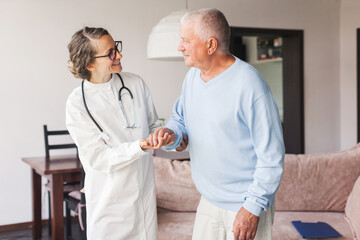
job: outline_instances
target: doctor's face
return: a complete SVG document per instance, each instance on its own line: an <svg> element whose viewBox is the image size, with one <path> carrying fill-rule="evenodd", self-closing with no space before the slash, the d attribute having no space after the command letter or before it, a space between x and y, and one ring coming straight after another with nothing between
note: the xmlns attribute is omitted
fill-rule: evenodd
<svg viewBox="0 0 360 240"><path fill-rule="evenodd" d="M122 56L119 51L116 51L116 55L115 59L111 60L108 56L110 52L114 50L116 47L115 41L113 39L110 35L105 35L100 38L95 40L94 41L94 45L96 46L97 52L96 57L93 64L96 72L103 75L121 72L122 68L120 61L122 57Z"/></svg>
<svg viewBox="0 0 360 240"><path fill-rule="evenodd" d="M190 67L194 67L201 68L202 64L207 58L207 53L206 40L204 43L200 38L200 37L196 35L194 31L194 27L195 21L189 21L182 24L180 28L180 36L181 40L178 46L178 51L181 51L184 57L185 65Z"/></svg>

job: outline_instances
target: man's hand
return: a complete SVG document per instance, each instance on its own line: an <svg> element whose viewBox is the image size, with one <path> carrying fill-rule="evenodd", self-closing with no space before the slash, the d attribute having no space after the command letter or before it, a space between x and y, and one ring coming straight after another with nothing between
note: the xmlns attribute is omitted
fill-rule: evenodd
<svg viewBox="0 0 360 240"><path fill-rule="evenodd" d="M158 128L154 133L150 134L147 140L147 143L148 141L150 147L154 149L159 149L162 147L160 146L165 146L173 144L176 139L176 134L171 130L167 128Z"/></svg>
<svg viewBox="0 0 360 240"><path fill-rule="evenodd" d="M237 214L233 224L233 228L234 240L253 240L255 237L258 225L259 219L259 217L251 213L244 208L242 207Z"/></svg>
<svg viewBox="0 0 360 240"><path fill-rule="evenodd" d="M148 139L146 138L144 138L140 140L140 146L143 151L144 151L148 149L155 149L155 148L151 146ZM166 133L162 139L162 144L166 146L166 145L170 145L174 143L173 142L171 138L171 136Z"/></svg>
<svg viewBox="0 0 360 240"><path fill-rule="evenodd" d="M176 151L179 151L180 152L186 149L188 144L188 139L187 135L183 134L182 136L183 138L180 144L176 149Z"/></svg>

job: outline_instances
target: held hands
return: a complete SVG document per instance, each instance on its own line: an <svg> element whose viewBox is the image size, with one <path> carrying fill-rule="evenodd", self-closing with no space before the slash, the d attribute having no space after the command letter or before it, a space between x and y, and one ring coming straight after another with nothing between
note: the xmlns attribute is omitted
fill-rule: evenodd
<svg viewBox="0 0 360 240"><path fill-rule="evenodd" d="M233 224L233 228L234 240L253 240L255 237L259 221L259 217L251 213L244 208L242 207L237 214Z"/></svg>
<svg viewBox="0 0 360 240"><path fill-rule="evenodd" d="M140 146L143 150L150 149L160 149L162 145L163 146L167 146L173 144L176 139L176 137L175 133L171 130L167 128L161 128L157 130L154 133L150 134L148 138L144 138L140 140Z"/></svg>
<svg viewBox="0 0 360 240"><path fill-rule="evenodd" d="M171 130L167 128L158 128L154 133L150 134L147 140L149 145L152 149L159 149L163 146L167 146L173 144L176 139L176 134Z"/></svg>

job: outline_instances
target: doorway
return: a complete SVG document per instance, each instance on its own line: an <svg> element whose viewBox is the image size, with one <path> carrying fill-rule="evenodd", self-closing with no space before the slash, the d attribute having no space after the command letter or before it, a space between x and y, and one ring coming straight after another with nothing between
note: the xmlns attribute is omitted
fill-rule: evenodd
<svg viewBox="0 0 360 240"><path fill-rule="evenodd" d="M247 55L246 47L243 41L244 37L248 41L254 37L258 39L256 43L260 44L267 41L271 42L271 48L267 49L266 53L257 55L255 57L267 59L271 58L275 62L281 58L282 85L281 94L277 94L277 98L282 97L276 101L281 102L281 107L280 111L282 123L286 153L299 154L304 153L304 94L304 90L303 80L304 76L303 69L303 30L270 29L258 28L253 28L231 27L231 33L230 52L241 59L246 61ZM281 40L281 57L279 54L279 49L274 45L275 39ZM265 45L270 43L264 43Z"/></svg>

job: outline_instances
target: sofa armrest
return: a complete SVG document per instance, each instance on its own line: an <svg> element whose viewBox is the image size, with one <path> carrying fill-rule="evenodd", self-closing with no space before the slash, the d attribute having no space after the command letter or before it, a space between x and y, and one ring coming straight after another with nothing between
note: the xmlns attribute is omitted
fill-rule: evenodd
<svg viewBox="0 0 360 240"><path fill-rule="evenodd" d="M349 197L346 203L345 211L346 219L350 224L352 231L354 240L355 239L360 239L360 176L359 176L353 187L353 189L349 196Z"/></svg>
<svg viewBox="0 0 360 240"><path fill-rule="evenodd" d="M276 209L287 211L344 211L347 199L357 178L360 174L360 143L354 147L348 150L330 153L316 154L303 154L299 155L287 154L285 157L283 174L279 189L276 195Z"/></svg>

